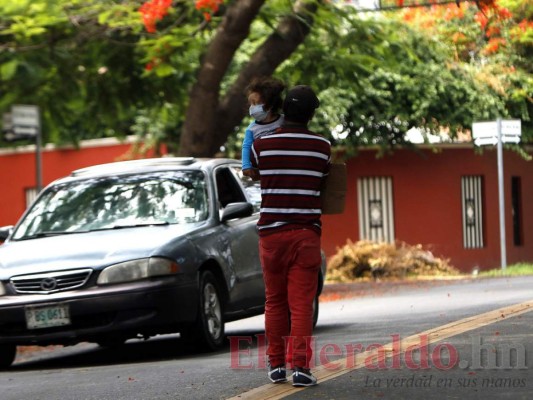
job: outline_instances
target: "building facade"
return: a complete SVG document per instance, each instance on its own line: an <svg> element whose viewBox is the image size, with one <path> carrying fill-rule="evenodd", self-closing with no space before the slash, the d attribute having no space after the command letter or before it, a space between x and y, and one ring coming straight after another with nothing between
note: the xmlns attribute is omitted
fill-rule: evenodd
<svg viewBox="0 0 533 400"><path fill-rule="evenodd" d="M375 150L363 150L355 157L347 161L348 185L345 212L340 215L323 215L323 245L327 255L331 255L349 239L353 242L363 239L391 242L397 240L412 245L421 244L436 256L450 259L451 264L467 273L477 267L481 270L501 267L499 221L498 170L496 149L486 149L479 155L470 144L440 144L436 149L422 146L416 151L403 149L378 159ZM528 161L513 151L504 150L503 165L507 264L533 260L533 161Z"/></svg>
<svg viewBox="0 0 533 400"><path fill-rule="evenodd" d="M323 216L323 229L322 244L327 256L331 256L349 240L401 241L411 245L420 244L437 256L450 259L450 263L464 272L469 272L476 267L481 270L500 267L500 244L497 157L495 149L486 149L479 155L470 144L441 144L434 148L420 146L417 151L400 149L389 155L377 159L375 150L361 150L357 156L347 161L348 185L344 214ZM504 189L507 264L533 261L533 161L528 161L513 151L504 150ZM36 177L35 150L33 145L14 149L0 149L0 226L14 225L35 195ZM134 137L121 142L110 138L82 142L79 148L47 146L42 150L42 179L44 185L79 168L128 158L135 144Z"/></svg>

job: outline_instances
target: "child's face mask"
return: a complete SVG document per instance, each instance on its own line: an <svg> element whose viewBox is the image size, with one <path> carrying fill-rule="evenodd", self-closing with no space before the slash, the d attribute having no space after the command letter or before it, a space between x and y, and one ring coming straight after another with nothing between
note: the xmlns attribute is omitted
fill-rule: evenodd
<svg viewBox="0 0 533 400"><path fill-rule="evenodd" d="M251 117L255 119L257 121L261 121L265 119L268 114L268 111L265 111L263 107L265 105L261 104L257 104L255 105L251 105L249 109L249 113Z"/></svg>

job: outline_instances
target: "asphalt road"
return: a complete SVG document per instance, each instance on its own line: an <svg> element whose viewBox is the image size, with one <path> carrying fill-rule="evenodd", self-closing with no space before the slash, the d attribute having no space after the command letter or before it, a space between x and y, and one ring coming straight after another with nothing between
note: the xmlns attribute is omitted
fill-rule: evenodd
<svg viewBox="0 0 533 400"><path fill-rule="evenodd" d="M529 399L533 398L533 330L533 277L482 279L450 282L384 283L331 286L326 287L324 299L339 299L321 303L320 319L315 332L315 370L320 382L318 386L296 391L290 384L275 385L267 383L264 361L257 348L263 337L263 316L227 324L228 345L217 353L199 353L197 349L185 348L176 336L166 336L146 341L130 341L121 349L109 350L85 343L65 348L46 348L19 354L11 370L0 372L0 400L29 399L111 399L115 400L265 398L309 399L440 399Z"/></svg>

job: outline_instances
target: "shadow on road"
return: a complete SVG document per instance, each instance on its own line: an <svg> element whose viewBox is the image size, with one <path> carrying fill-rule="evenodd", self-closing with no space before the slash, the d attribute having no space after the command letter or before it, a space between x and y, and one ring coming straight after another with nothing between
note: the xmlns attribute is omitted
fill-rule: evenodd
<svg viewBox="0 0 533 400"><path fill-rule="evenodd" d="M179 359L203 354L203 350L181 341L178 336L173 337L155 338L145 341L135 340L129 341L118 347L101 347L95 344L82 343L72 347L59 347L51 351L37 351L33 354L19 356L10 371L34 370L68 368L73 368L131 363L138 363ZM216 353L223 353L229 350L229 342L220 350Z"/></svg>
<svg viewBox="0 0 533 400"><path fill-rule="evenodd" d="M9 371L20 371L74 368L148 362L175 360L205 355L206 351L202 349L181 341L177 335L155 337L145 341L139 340L130 340L121 346L111 347L103 347L90 343L81 343L75 346L68 347L56 346L36 348L19 353L15 362ZM230 353L230 336L244 336L253 337L264 334L264 329L231 329L228 333L224 346L220 350L208 354L216 355ZM320 335L332 330L338 330L343 324L331 324L323 325L319 323L315 329L315 334Z"/></svg>

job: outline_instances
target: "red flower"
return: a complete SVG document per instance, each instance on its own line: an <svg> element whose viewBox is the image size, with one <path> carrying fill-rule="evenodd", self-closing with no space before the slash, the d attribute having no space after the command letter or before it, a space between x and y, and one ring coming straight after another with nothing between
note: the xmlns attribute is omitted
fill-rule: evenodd
<svg viewBox="0 0 533 400"><path fill-rule="evenodd" d="M211 19L212 14L216 13L219 9L219 7L223 2L223 0L196 0L195 7L197 10L202 11L203 14L206 21L210 21Z"/></svg>
<svg viewBox="0 0 533 400"><path fill-rule="evenodd" d="M487 45L485 46L484 51L485 54L492 54L497 52L501 46L506 44L505 40L501 38L495 38L489 40Z"/></svg>
<svg viewBox="0 0 533 400"><path fill-rule="evenodd" d="M497 14L499 18L503 20L512 18L512 14L507 8L503 7L495 6L495 9Z"/></svg>
<svg viewBox="0 0 533 400"><path fill-rule="evenodd" d="M524 32L525 32L529 29L533 29L533 22L529 21L525 19L518 24L518 25L520 29Z"/></svg>
<svg viewBox="0 0 533 400"><path fill-rule="evenodd" d="M162 19L166 15L168 14L168 10L172 4L172 0L149 0L145 3L138 9L142 16L143 22L147 31L148 32L152 33L156 32L156 22Z"/></svg>
<svg viewBox="0 0 533 400"><path fill-rule="evenodd" d="M487 38L488 38L500 35L501 31L500 27L491 25L487 28L486 33L485 32Z"/></svg>
<svg viewBox="0 0 533 400"><path fill-rule="evenodd" d="M488 18L487 17L484 13L480 12L478 12L475 16L475 20L478 22L482 29L486 29L485 28L488 22Z"/></svg>
<svg viewBox="0 0 533 400"><path fill-rule="evenodd" d="M145 70L148 72L152 71L157 65L161 63L161 60L158 58L153 58L152 60L148 62L145 66Z"/></svg>

